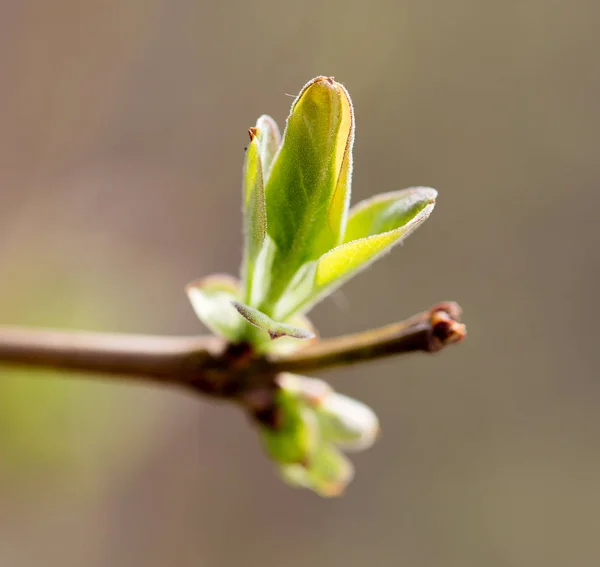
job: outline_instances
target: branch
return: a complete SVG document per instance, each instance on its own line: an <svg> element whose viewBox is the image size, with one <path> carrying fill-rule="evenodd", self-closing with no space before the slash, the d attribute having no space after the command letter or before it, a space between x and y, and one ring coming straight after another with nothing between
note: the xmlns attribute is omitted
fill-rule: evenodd
<svg viewBox="0 0 600 567"><path fill-rule="evenodd" d="M203 356L206 362L213 356L217 356L222 342L216 337L181 338L126 334L36 329L5 326L0 328L0 363L61 370L114 375L124 378L157 381L176 381L185 368L190 355Z"/></svg>
<svg viewBox="0 0 600 567"><path fill-rule="evenodd" d="M278 372L313 372L331 367L349 365L393 355L417 351L435 352L447 345L458 342L465 337L465 327L459 321L460 308L454 303L443 303L400 323L362 333L316 342L293 354L284 356L255 356L248 345L230 345L216 337L169 337L72 331L44 330L9 327L0 327L0 364L20 365L32 368L47 368L122 379L142 380L160 384L184 386L214 397L240 399L252 392L271 387Z"/></svg>
<svg viewBox="0 0 600 567"><path fill-rule="evenodd" d="M337 366L345 366L394 355L418 351L437 352L445 346L462 341L466 335L466 328L460 321L460 308L456 303L446 302L437 305L402 322L377 329L331 339L322 340L286 357L271 358L271 366L275 371L310 372Z"/></svg>

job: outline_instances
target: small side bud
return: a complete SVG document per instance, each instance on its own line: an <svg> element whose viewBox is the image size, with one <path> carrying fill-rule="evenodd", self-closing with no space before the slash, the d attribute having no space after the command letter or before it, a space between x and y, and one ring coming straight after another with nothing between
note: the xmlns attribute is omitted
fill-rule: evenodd
<svg viewBox="0 0 600 567"><path fill-rule="evenodd" d="M373 445L380 432L379 420L371 408L355 399L336 393L323 398L322 404L315 409L321 428L322 436L347 451L358 451L366 449Z"/></svg>
<svg viewBox="0 0 600 567"><path fill-rule="evenodd" d="M351 462L336 448L328 444L323 444L319 448L309 466L295 465L289 465L281 467L281 474L285 481L292 486L310 489L322 497L336 497L341 495L354 476L354 468Z"/></svg>
<svg viewBox="0 0 600 567"><path fill-rule="evenodd" d="M276 418L272 424L259 426L263 442L267 451L273 460L281 464L295 464L308 465L320 441L319 424L313 411L305 406L289 393L281 390L276 397L275 406Z"/></svg>

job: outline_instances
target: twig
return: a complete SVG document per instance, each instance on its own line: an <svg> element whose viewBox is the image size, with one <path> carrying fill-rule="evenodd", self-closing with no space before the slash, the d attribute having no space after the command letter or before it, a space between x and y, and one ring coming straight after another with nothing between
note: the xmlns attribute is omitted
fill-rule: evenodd
<svg viewBox="0 0 600 567"><path fill-rule="evenodd" d="M271 387L278 372L311 372L335 366L348 365L397 354L418 351L434 352L465 337L465 328L459 321L460 309L455 303L442 303L403 322L378 329L334 339L318 341L295 353L284 356L255 356L247 345L229 345L217 337L171 337L0 327L0 364L17 365L80 372L82 377L97 375L117 379L133 379L168 385L186 386L214 397L234 399L247 398L249 393Z"/></svg>
<svg viewBox="0 0 600 567"><path fill-rule="evenodd" d="M337 366L344 366L394 355L418 351L435 352L448 345L459 342L466 336L466 328L460 321L460 308L456 303L446 302L435 306L402 322L377 329L336 338L323 340L312 344L296 353L284 357L271 359L271 367L276 371L301 372L311 372Z"/></svg>
<svg viewBox="0 0 600 567"><path fill-rule="evenodd" d="M207 361L212 356L218 356L222 342L215 337L166 337L142 335L26 328L4 326L0 328L0 362L4 363L62 370L113 375L123 378L158 381L177 381L191 353L197 356L204 355Z"/></svg>

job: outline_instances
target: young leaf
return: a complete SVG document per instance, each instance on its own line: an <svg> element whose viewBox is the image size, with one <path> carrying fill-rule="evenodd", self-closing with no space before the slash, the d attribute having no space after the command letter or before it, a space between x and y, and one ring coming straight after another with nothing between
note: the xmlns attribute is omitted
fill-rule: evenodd
<svg viewBox="0 0 600 567"><path fill-rule="evenodd" d="M257 121L256 126L260 157L262 163L263 175L263 182L267 181L274 158L281 144L281 135L278 127L275 121L269 115L261 115Z"/></svg>
<svg viewBox="0 0 600 567"><path fill-rule="evenodd" d="M298 338L291 336L283 336L274 341L266 341L257 346L258 352L268 352L274 354L287 355L297 351L307 346L318 339L318 334L316 329L310 320L306 316L300 315L290 317L289 324L297 328L301 328L313 334L313 338Z"/></svg>
<svg viewBox="0 0 600 567"><path fill-rule="evenodd" d="M434 204L437 197L437 192L434 188L422 187L415 187L378 195L360 202L351 209L344 240L345 243L394 230L407 224L424 208L429 204Z"/></svg>
<svg viewBox="0 0 600 567"><path fill-rule="evenodd" d="M267 332L272 340L285 336L300 339L312 339L316 335L311 331L288 324L275 321L260 311L238 301L233 301L232 304L240 315L253 325Z"/></svg>
<svg viewBox="0 0 600 567"><path fill-rule="evenodd" d="M386 207L380 208L380 202L374 199L366 206L379 209L381 216L370 217L361 206L358 210L359 218L369 222L362 224L353 221L353 214L348 223L354 233L364 235L355 240L345 242L320 258L317 264L315 279L315 286L319 293L339 286L358 271L364 269L375 260L411 234L420 224L426 220L433 210L437 193L432 189L425 189L416 191L398 192L391 196Z"/></svg>
<svg viewBox="0 0 600 567"><path fill-rule="evenodd" d="M316 77L305 86L293 104L286 126L283 142L273 164L265 190L267 205L268 233L278 248L274 262L280 276L273 283L269 298L274 301L282 294L290 279L303 263L314 260L341 242L344 228L350 191L351 155L354 136L354 120L352 106L348 93L342 85L327 77Z"/></svg>
<svg viewBox="0 0 600 567"><path fill-rule="evenodd" d="M240 339L245 322L231 303L239 297L239 283L233 278L227 275L214 275L190 283L186 287L186 292L194 310L199 319L214 333L234 342Z"/></svg>
<svg viewBox="0 0 600 567"><path fill-rule="evenodd" d="M245 296L246 302L251 297L255 264L265 238L267 227L266 209L263 179L263 166L261 160L261 148L259 142L260 135L256 127L249 130L250 143L247 149L244 171L244 240L245 244L243 264L243 273Z"/></svg>
<svg viewBox="0 0 600 567"><path fill-rule="evenodd" d="M325 254L314 264L314 275L312 291L303 297L285 298L275 311L275 316L284 319L301 310L304 312L384 254L397 244L401 242L426 220L434 208L437 190L429 188L412 188L378 196L372 199L360 203L351 210L344 243Z"/></svg>

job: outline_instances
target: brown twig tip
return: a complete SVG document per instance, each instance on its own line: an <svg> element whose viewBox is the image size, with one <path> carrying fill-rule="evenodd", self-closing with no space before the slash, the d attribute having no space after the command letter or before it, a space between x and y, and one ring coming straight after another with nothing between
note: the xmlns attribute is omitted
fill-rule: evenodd
<svg viewBox="0 0 600 567"><path fill-rule="evenodd" d="M258 131L256 127L253 127L249 128L248 132L250 140L251 141L255 140L254 139L257 135Z"/></svg>
<svg viewBox="0 0 600 567"><path fill-rule="evenodd" d="M431 352L436 352L448 345L458 343L464 340L466 336L466 326L460 322L461 309L458 304L451 302L444 302L433 307L430 311L431 339L428 350Z"/></svg>

